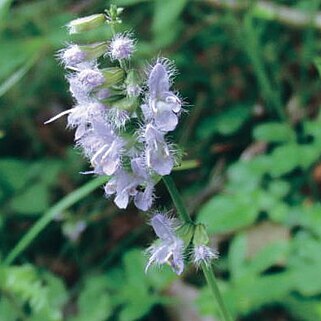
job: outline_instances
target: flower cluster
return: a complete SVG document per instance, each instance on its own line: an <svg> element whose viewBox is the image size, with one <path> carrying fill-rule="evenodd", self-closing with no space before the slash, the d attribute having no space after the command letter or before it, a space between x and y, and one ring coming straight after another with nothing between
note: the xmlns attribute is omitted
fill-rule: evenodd
<svg viewBox="0 0 321 321"><path fill-rule="evenodd" d="M110 180L105 186L105 196L115 195L114 202L120 208L126 208L131 198L139 209L146 211L151 208L154 197L154 187L160 176L169 174L176 163L176 152L174 147L166 142L165 137L166 133L175 129L181 108L181 100L170 90L173 71L166 59L159 59L150 67L146 77L145 92L140 89L144 84L139 81L138 71L124 66L123 62L130 59L135 49L135 42L130 33L123 34L115 34L109 43L98 43L86 45L71 44L59 52L59 57L65 67L69 72L67 76L71 93L75 101L75 106L50 119L45 123L50 123L64 115L68 115L68 127L75 129L75 142L89 160L94 170L85 173L110 176ZM69 28L73 33L85 23L96 21L101 16L94 16L90 19L81 19L69 24ZM110 65L116 60L120 62L119 66L112 66L105 68L100 68L100 60L110 57Z"/></svg>
<svg viewBox="0 0 321 321"><path fill-rule="evenodd" d="M167 134L175 130L182 110L182 101L177 93L172 90L173 78L175 70L171 62L164 58L158 58L145 72L144 79L139 71L131 67L131 59L134 52L136 43L131 33L115 33L114 25L122 22L119 18L120 8L113 8L106 15L100 14L74 20L68 24L69 33L79 33L100 27L106 23L110 24L113 35L110 40L86 45L74 43L70 44L58 54L59 59L67 71L67 78L70 91L75 103L73 107L49 119L47 124L67 114L67 127L75 130L75 144L89 161L92 169L84 173L110 176L104 187L106 197L113 197L115 205L124 210L132 199L137 208L143 211L149 211L153 204L155 186L162 176L170 174L173 168L179 162L178 149L167 141ZM146 270L153 263L159 264L168 263L178 275L184 270L184 254L187 246L193 238L193 234L190 235L189 240L177 234L177 227L171 219L159 213L153 216L151 224L160 240L149 248L150 257ZM217 256L202 242L194 246L194 262L198 265L202 262L208 262Z"/></svg>
<svg viewBox="0 0 321 321"><path fill-rule="evenodd" d="M176 220L163 213L157 212L151 219L150 223L159 239L150 246L147 250L149 258L146 268L146 272L152 264L158 265L169 264L174 272L179 275L184 271L184 261L188 256L197 268L202 264L209 265L213 260L218 258L218 252L213 250L207 245L208 241L207 235L203 225L199 224L196 225L189 223L182 224ZM189 247L191 250L189 255L185 255Z"/></svg>

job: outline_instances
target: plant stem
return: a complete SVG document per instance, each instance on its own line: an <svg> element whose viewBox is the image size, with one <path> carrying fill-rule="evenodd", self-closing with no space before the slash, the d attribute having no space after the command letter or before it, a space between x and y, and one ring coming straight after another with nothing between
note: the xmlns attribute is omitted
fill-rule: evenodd
<svg viewBox="0 0 321 321"><path fill-rule="evenodd" d="M222 297L220 293L212 267L207 265L203 263L201 266L208 285L210 288L212 292L220 307L223 318L226 321L232 321L232 319L226 307Z"/></svg>
<svg viewBox="0 0 321 321"><path fill-rule="evenodd" d="M173 180L170 176L163 176L163 180L170 194L178 213L178 214L183 222L189 223L193 223L193 222L185 207L185 206Z"/></svg>
<svg viewBox="0 0 321 321"><path fill-rule="evenodd" d="M221 313L224 321L231 321L233 320L228 312L219 290L214 274L212 267L202 263L202 269L206 280L210 289L220 308ZM190 216L188 212L173 180L170 176L163 176L163 180L170 194L174 204L177 210L178 214L183 222L188 223L194 223Z"/></svg>
<svg viewBox="0 0 321 321"><path fill-rule="evenodd" d="M102 177L98 177L79 188L62 199L48 210L31 228L22 238L10 252L4 261L4 265L9 265L14 262L17 257L22 253L56 216L58 214L65 210L80 200L94 190L103 184L108 180L108 177L104 176Z"/></svg>

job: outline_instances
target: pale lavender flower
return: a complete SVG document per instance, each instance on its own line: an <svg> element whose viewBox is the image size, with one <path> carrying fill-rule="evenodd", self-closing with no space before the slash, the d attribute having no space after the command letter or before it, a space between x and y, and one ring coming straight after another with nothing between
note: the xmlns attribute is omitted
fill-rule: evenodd
<svg viewBox="0 0 321 321"><path fill-rule="evenodd" d="M143 211L147 211L152 207L154 196L154 182L151 181L146 184L144 191L138 191L134 198L134 203L137 208Z"/></svg>
<svg viewBox="0 0 321 321"><path fill-rule="evenodd" d="M91 163L94 168L94 173L98 174L113 175L120 166L122 150L125 144L124 140L117 136L110 125L105 121L103 119L99 120L98 117L92 120L90 128L86 134L78 141L78 145L83 149L85 155L89 158Z"/></svg>
<svg viewBox="0 0 321 321"><path fill-rule="evenodd" d="M170 151L169 147L165 141L164 134L151 124L148 124L146 127L143 138L144 138L146 147L145 148L146 159L146 163L148 167L153 169L154 171L160 175L169 175L175 163L174 157Z"/></svg>
<svg viewBox="0 0 321 321"><path fill-rule="evenodd" d="M122 209L128 208L127 207L131 196L135 196L137 193L137 186L139 185L139 181L131 174L120 168L111 179L104 187L106 196L116 194L114 201L117 206Z"/></svg>
<svg viewBox="0 0 321 321"><path fill-rule="evenodd" d="M86 228L87 227L87 223L83 220L78 220L80 221L72 222L68 222L68 221L63 224L63 226L62 230L63 234L73 242L79 241L78 240L79 238L83 232Z"/></svg>
<svg viewBox="0 0 321 321"><path fill-rule="evenodd" d="M205 245L195 245L193 249L193 253L192 258L193 258L193 262L198 268L203 262L205 265L209 265L213 260L218 258L220 256L219 255L218 251L214 250L209 247Z"/></svg>
<svg viewBox="0 0 321 321"><path fill-rule="evenodd" d="M182 103L178 96L171 91L170 92L171 81L170 81L172 72L168 66L169 64L164 60L159 60L152 68L149 74L148 83L148 104L142 105L142 110L147 121L153 120L157 128L165 132L171 131L176 128L178 121L178 113L180 112Z"/></svg>
<svg viewBox="0 0 321 321"><path fill-rule="evenodd" d="M108 54L112 60L116 60L129 59L133 53L135 49L135 42L133 38L132 38L130 34L126 33L127 34L116 34L112 39L109 47Z"/></svg>
<svg viewBox="0 0 321 321"><path fill-rule="evenodd" d="M128 97L138 97L140 95L141 91L141 87L139 85L135 84L128 84L126 87L126 93Z"/></svg>
<svg viewBox="0 0 321 321"><path fill-rule="evenodd" d="M119 128L124 127L127 122L130 118L130 115L128 111L119 109L115 107L111 107L113 108L107 108L107 117L111 123L116 127L114 128Z"/></svg>
<svg viewBox="0 0 321 321"><path fill-rule="evenodd" d="M77 77L80 83L89 91L93 89L102 85L105 81L105 79L103 75L98 69L93 69L88 68L81 70L77 75Z"/></svg>
<svg viewBox="0 0 321 321"><path fill-rule="evenodd" d="M75 44L71 44L66 48L62 50L57 54L59 58L66 67L75 67L85 61L86 56L85 52L81 50L79 46Z"/></svg>
<svg viewBox="0 0 321 321"><path fill-rule="evenodd" d="M152 264L160 265L165 264L169 264L175 273L179 275L183 272L184 268L184 255L183 255L185 247L184 243L181 239L176 236L175 231L175 227L173 223L173 220L169 218L162 214L158 213L152 217L151 224L156 234L160 239L152 245L147 251L150 256L145 271L146 272Z"/></svg>

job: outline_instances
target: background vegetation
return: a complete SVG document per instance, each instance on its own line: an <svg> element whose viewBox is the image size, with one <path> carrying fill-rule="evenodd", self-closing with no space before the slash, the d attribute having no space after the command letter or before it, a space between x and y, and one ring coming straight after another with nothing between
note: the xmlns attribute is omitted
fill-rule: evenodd
<svg viewBox="0 0 321 321"><path fill-rule="evenodd" d="M174 172L174 177L193 215L206 224L221 255L215 266L224 297L237 320L284 321L321 321L321 204L321 150L320 81L317 69L320 64L321 0L273 0L268 1L180 0L114 0L116 4L125 6L124 27L133 29L140 43L135 59L144 62L160 54L174 60L180 72L176 85L188 103L179 129L172 137L185 148L185 160L196 160L197 167ZM154 270L145 275L143 250L153 239L153 233L145 222L147 217L132 207L123 213L104 197L101 189L52 209L54 204L93 178L78 173L89 168L77 150L72 149L72 133L65 131L65 121L61 120L50 126L43 126L44 121L72 105L62 70L55 58L55 52L70 40L63 26L73 18L103 11L110 3L100 0L83 1L69 0L1 0L0 5L0 104L1 108L0 131L0 321L11 321L204 320L204 316L217 315L216 307L198 272L190 268L179 281L169 269ZM33 235L31 243L10 266L5 259L15 245L37 220L48 213L55 218L47 227ZM161 183L158 187L158 205L171 207L169 196ZM91 40L111 37L107 27L85 36Z"/></svg>

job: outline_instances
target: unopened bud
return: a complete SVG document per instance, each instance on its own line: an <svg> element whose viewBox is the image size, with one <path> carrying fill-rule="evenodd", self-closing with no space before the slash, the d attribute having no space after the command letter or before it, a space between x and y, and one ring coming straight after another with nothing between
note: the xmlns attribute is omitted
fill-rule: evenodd
<svg viewBox="0 0 321 321"><path fill-rule="evenodd" d="M117 84L123 81L124 81L125 73L123 69L116 67L109 67L111 68L106 68L101 70L101 72L105 78L105 85L103 86L109 87Z"/></svg>
<svg viewBox="0 0 321 321"><path fill-rule="evenodd" d="M76 19L69 22L67 26L70 34L74 34L83 32L95 29L101 26L105 23L106 20L104 15L102 14L96 14L92 15Z"/></svg>
<svg viewBox="0 0 321 321"><path fill-rule="evenodd" d="M177 230L177 234L184 242L186 246L190 243L193 237L195 226L194 224L189 223L185 223Z"/></svg>
<svg viewBox="0 0 321 321"><path fill-rule="evenodd" d="M195 230L193 240L193 244L197 246L200 245L206 245L209 243L209 239L205 226L202 224L197 224L195 228Z"/></svg>

